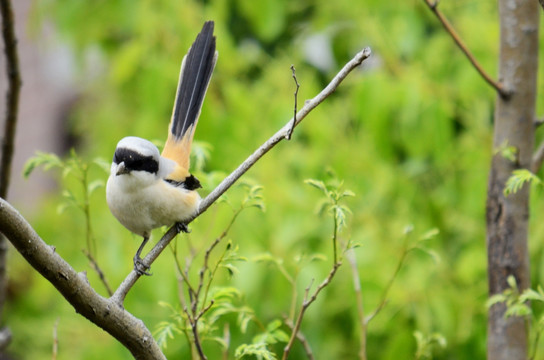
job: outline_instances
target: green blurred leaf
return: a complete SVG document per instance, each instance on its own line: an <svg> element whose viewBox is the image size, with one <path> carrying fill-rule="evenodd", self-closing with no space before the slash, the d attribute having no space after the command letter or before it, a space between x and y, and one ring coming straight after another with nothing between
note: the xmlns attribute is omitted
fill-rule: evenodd
<svg viewBox="0 0 544 360"><path fill-rule="evenodd" d="M52 153L36 152L35 156L30 158L25 164L23 170L23 175L26 179L33 172L36 167L43 166L46 171L51 169L55 167L62 167L63 163L58 156Z"/></svg>
<svg viewBox="0 0 544 360"><path fill-rule="evenodd" d="M511 194L515 194L517 192L522 188L525 183L541 184L542 183L541 179L527 169L518 169L513 171L511 176L508 178L503 191L505 197Z"/></svg>

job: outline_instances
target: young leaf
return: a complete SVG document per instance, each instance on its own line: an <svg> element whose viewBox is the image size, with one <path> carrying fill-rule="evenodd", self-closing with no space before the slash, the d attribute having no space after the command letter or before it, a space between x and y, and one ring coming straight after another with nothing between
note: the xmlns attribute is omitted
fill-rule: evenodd
<svg viewBox="0 0 544 360"><path fill-rule="evenodd" d="M313 179L308 179L304 180L304 184L305 183L316 188L320 190L326 195L328 196L328 191L325 185L322 181Z"/></svg>
<svg viewBox="0 0 544 360"><path fill-rule="evenodd" d="M97 179L88 184L88 188L87 190L89 195L93 194L93 192L100 188L105 186L105 184L103 180L101 179Z"/></svg>
<svg viewBox="0 0 544 360"><path fill-rule="evenodd" d="M511 194L515 194L517 192L523 187L525 183L529 183L540 184L542 183L541 179L530 171L526 169L518 169L513 171L511 176L508 178L503 191L505 197Z"/></svg>
<svg viewBox="0 0 544 360"><path fill-rule="evenodd" d="M29 159L24 166L23 171L23 177L28 178L35 168L39 166L43 166L46 171L54 167L62 167L63 163L58 156L52 153L37 152L35 156Z"/></svg>

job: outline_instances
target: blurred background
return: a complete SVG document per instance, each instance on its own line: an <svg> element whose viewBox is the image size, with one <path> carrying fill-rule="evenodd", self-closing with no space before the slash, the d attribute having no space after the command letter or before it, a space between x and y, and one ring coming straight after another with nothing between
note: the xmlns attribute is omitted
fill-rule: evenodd
<svg viewBox="0 0 544 360"><path fill-rule="evenodd" d="M92 286L106 297L107 293L82 249L87 249L86 218L92 222L92 254L114 289L132 269L132 258L141 240L128 232L109 213L102 184L109 174L99 164L109 163L118 140L130 134L162 142L166 137L181 60L205 21L214 19L219 57L196 133L194 172L203 184L202 197L292 117L294 84L289 66L294 65L300 86L299 103L316 95L354 54L369 45L373 56L345 80L338 90L296 127L292 140L280 143L243 177L245 182L262 185L266 211L250 208L241 212L228 235L242 260L233 263L237 270L218 270L213 289L236 288L233 306L249 308L256 319L243 330L235 313L220 317L202 344L209 359L218 359L225 350L217 340L229 328L229 359L239 345L251 343L265 325L289 315L294 292L297 305L313 278L317 284L331 271L333 219L315 213L323 194L303 182L311 177L356 193L343 203L352 210L339 239L341 246L352 243L366 316L375 310L392 278L386 304L366 329L368 359L417 359L418 341L414 333L444 338L448 345L429 348L433 359L485 358L487 285L485 242L485 198L490 156L495 93L478 75L422 1L225 0L93 1L14 0L23 83L13 176L9 197L45 240L78 271L86 271ZM130 358L130 354L110 336L83 318L12 249L9 254L9 294L5 321L14 333L10 351L15 359L51 358L53 341L59 341L58 359ZM346 258L336 276L307 311L301 329L317 359L358 359L361 332L353 272ZM441 1L439 5L488 73L496 75L499 28L496 1ZM171 309L181 309L173 251L165 251L152 267L153 276L141 279L127 297L126 308L154 331L171 318ZM191 276L197 277L204 251L227 226L246 190L236 186L227 192L227 201L215 205L190 225L192 233L179 236L175 246L182 266L193 260ZM26 180L21 176L24 163L38 151L52 152L64 159L72 148L88 166L88 178L98 186L89 197L89 216L67 203L66 190L78 200L85 194L76 178L57 170L35 169ZM541 284L544 225L538 218L542 212L541 189L534 188L530 242L533 286ZM169 359L189 358L191 352L184 335L175 333L164 351ZM395 271L405 248L435 228L439 232L419 250L410 251L395 278ZM292 350L291 359L307 358L298 342ZM280 356L285 342L268 346ZM5 93L5 72L1 72L0 90ZM150 242L154 243L162 234L158 229ZM540 95L539 114L544 110Z"/></svg>

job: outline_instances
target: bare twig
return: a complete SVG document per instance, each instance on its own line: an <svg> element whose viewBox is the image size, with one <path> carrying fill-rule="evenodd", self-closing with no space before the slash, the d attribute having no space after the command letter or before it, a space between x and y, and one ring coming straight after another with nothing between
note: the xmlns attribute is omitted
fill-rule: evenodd
<svg viewBox="0 0 544 360"><path fill-rule="evenodd" d="M533 123L535 129L539 128L543 123L544 125L544 118L536 118ZM544 0L541 0L543 1L544 1Z"/></svg>
<svg viewBox="0 0 544 360"><path fill-rule="evenodd" d="M301 331L299 329L296 336L302 345L309 360L314 360L315 358L313 354L313 352L310 345L308 341ZM294 331L294 325L292 321L292 320L287 317L284 317L285 324L292 330L290 331Z"/></svg>
<svg viewBox="0 0 544 360"><path fill-rule="evenodd" d="M387 303L387 299L391 288L397 277L408 255L414 248L408 246L408 238L406 235L405 241L402 252L394 272L387 284L382 293L380 302L375 310L365 318L365 326L367 327L370 322L373 318L377 316Z"/></svg>
<svg viewBox="0 0 544 360"><path fill-rule="evenodd" d="M229 351L230 341L230 335L229 324L227 321L224 325L223 338L223 340L226 345L224 349L223 350L222 359L224 360L228 360Z"/></svg>
<svg viewBox="0 0 544 360"><path fill-rule="evenodd" d="M537 173L540 169L541 168L544 161L544 141L543 141L534 153L532 157L531 166L531 170L533 173Z"/></svg>
<svg viewBox="0 0 544 360"><path fill-rule="evenodd" d="M76 311L110 334L126 347L136 359L165 359L158 345L154 340L151 333L142 322L112 300L102 297L92 288L83 274L77 272L50 246L45 243L26 220L4 199L0 199L0 232L5 235L24 258L44 277L55 286Z"/></svg>
<svg viewBox="0 0 544 360"><path fill-rule="evenodd" d="M496 90L503 98L507 98L511 95L509 91L505 89L503 84L492 79L486 72L463 42L453 27L445 17L438 9L438 0L423 0L440 21L445 29L450 35L454 41L460 49L465 55L474 67L484 80Z"/></svg>
<svg viewBox="0 0 544 360"><path fill-rule="evenodd" d="M100 280L104 286L107 292L110 297L114 294L113 293L109 284L103 272L94 258L88 250L82 249L83 252L89 261L91 265L91 267L95 270L98 275Z"/></svg>
<svg viewBox="0 0 544 360"><path fill-rule="evenodd" d="M206 305L210 287L215 274L224 255L224 252L212 271L208 281L205 287L205 274L210 271L209 264L209 259L212 252L217 246L228 234L238 216L243 209L243 207L234 213L226 229L222 232L220 236L215 239L205 252L203 265L199 272L199 282L196 291L191 284L187 275L182 269L177 258L177 251L173 248L177 268L182 280L179 285L183 286L184 281L187 285L187 290L191 303L190 310L185 301L183 294L180 294L180 300L184 312L191 327L193 338L192 344L201 359L205 359L206 357L202 349L200 337L198 331L198 322L205 313L210 310L214 303L213 299ZM200 301L203 288L204 289L203 300ZM202 305L200 311L197 306L200 302Z"/></svg>
<svg viewBox="0 0 544 360"><path fill-rule="evenodd" d="M355 254L353 250L349 250L346 254L346 258L347 257L352 269L353 284L356 297L357 306L358 314L358 318L360 329L360 339L359 360L367 360L366 349L367 323L365 319L363 296L361 288L361 284L359 275L357 265Z"/></svg>
<svg viewBox="0 0 544 360"><path fill-rule="evenodd" d="M204 353L199 338L198 330L197 326L197 322L190 319L189 319L193 336L193 342L195 346L201 360L207 360L207 358Z"/></svg>
<svg viewBox="0 0 544 360"><path fill-rule="evenodd" d="M59 318L57 318L54 324L53 329L53 337L52 356L52 360L56 360L58 355L58 331Z"/></svg>
<svg viewBox="0 0 544 360"><path fill-rule="evenodd" d="M187 219L187 224L204 212L227 190L266 153L285 138L292 126L292 119L262 145L251 155L235 170L229 175L206 197L202 200L198 209L191 219ZM354 69L370 56L371 52L370 48L365 48L354 56L340 71L322 91L312 99L306 101L302 109L297 113L295 126L299 124L309 113L335 91L340 84L349 74ZM176 226L172 226L143 259L144 264L150 266L177 234ZM122 304L127 294L140 276L136 271L132 270L115 292L112 297L118 304Z"/></svg>
<svg viewBox="0 0 544 360"><path fill-rule="evenodd" d="M294 113L293 118L292 125L287 135L286 139L290 141L295 126L297 122L296 115L297 117L297 105L298 93L300 86L297 80L296 74L296 70L293 64L290 68L291 69L293 78L296 86L296 89L294 93Z"/></svg>
<svg viewBox="0 0 544 360"><path fill-rule="evenodd" d="M329 285L341 264L342 263L335 263L332 268L328 275L325 279L316 289L312 296L308 298L309 292L311 285L307 287L302 306L293 328L292 334L290 338L288 343L284 349L282 360L286 360L288 357L291 349L293 345L299 331L305 312L308 308L317 298L319 294L325 287Z"/></svg>

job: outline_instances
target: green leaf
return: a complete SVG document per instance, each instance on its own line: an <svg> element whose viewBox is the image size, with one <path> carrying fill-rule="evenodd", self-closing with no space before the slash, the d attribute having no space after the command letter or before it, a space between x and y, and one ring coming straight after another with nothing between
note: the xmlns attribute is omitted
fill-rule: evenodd
<svg viewBox="0 0 544 360"><path fill-rule="evenodd" d="M232 264L228 263L223 264L223 263L218 266L220 267L228 270L230 276L232 276L240 273L239 269Z"/></svg>
<svg viewBox="0 0 544 360"><path fill-rule="evenodd" d="M513 316L523 317L528 316L532 314L532 310L531 309L527 304L523 303L517 303L507 307L505 314L504 314L506 318Z"/></svg>
<svg viewBox="0 0 544 360"><path fill-rule="evenodd" d="M413 248L416 248L420 250L424 253L428 255L433 261L436 264L440 263L441 259L440 255L434 250L420 245L417 245Z"/></svg>
<svg viewBox="0 0 544 360"><path fill-rule="evenodd" d="M523 187L525 183L529 183L540 184L542 183L541 179L530 171L526 169L518 169L513 171L511 176L508 179L505 185L503 192L504 196L507 196L511 194L515 194L517 192Z"/></svg>
<svg viewBox="0 0 544 360"><path fill-rule="evenodd" d="M492 307L493 305L506 302L507 298L504 294L493 294L486 302L486 306L488 309Z"/></svg>
<svg viewBox="0 0 544 360"><path fill-rule="evenodd" d="M354 197L356 196L354 192L350 190L345 190L340 196L340 198L349 197Z"/></svg>
<svg viewBox="0 0 544 360"><path fill-rule="evenodd" d="M23 170L23 175L26 179L33 172L35 168L39 166L43 166L44 170L48 170L54 167L62 167L63 163L58 156L52 153L37 152L35 156L30 158L25 164Z"/></svg>
<svg viewBox="0 0 544 360"><path fill-rule="evenodd" d="M96 165L107 173L110 173L111 163L101 158L96 158L92 160L92 163Z"/></svg>
<svg viewBox="0 0 544 360"><path fill-rule="evenodd" d="M432 228L434 229L431 229L425 233L420 237L420 240L425 241L425 240L429 240L435 237L440 233L439 229L436 228Z"/></svg>
<svg viewBox="0 0 544 360"><path fill-rule="evenodd" d="M105 184L103 180L102 179L98 179L93 181L88 184L88 188L87 190L89 195L90 195L95 191L100 188L105 186Z"/></svg>
<svg viewBox="0 0 544 360"><path fill-rule="evenodd" d="M519 301L524 302L531 300L531 301L535 301L544 302L544 298L543 294L536 291L532 289L526 289L520 296L520 297Z"/></svg>
<svg viewBox="0 0 544 360"><path fill-rule="evenodd" d="M269 332L271 332L281 327L282 325L282 321L278 319L276 319L267 324L266 329Z"/></svg>
<svg viewBox="0 0 544 360"><path fill-rule="evenodd" d="M157 329L154 333L154 337L155 337L159 346L163 349L167 349L167 339L174 339L174 333L180 334L182 332L175 323L163 321L157 325Z"/></svg>
<svg viewBox="0 0 544 360"><path fill-rule="evenodd" d="M270 360L276 360L276 355L270 351L265 343L258 343L254 344L243 344L238 347L235 351L235 359L241 359L247 356L254 356L259 359Z"/></svg>
<svg viewBox="0 0 544 360"><path fill-rule="evenodd" d="M508 140L505 140L494 152L495 154L499 154L504 158L512 162L516 162L518 155L518 150L515 146L509 145Z"/></svg>
<svg viewBox="0 0 544 360"><path fill-rule="evenodd" d="M316 188L320 190L327 196L329 195L328 191L323 181L312 179L307 179L303 181L305 183Z"/></svg>
<svg viewBox="0 0 544 360"><path fill-rule="evenodd" d="M507 282L511 289L517 290L518 289L516 280L514 276L513 275L509 275L507 278Z"/></svg>
<svg viewBox="0 0 544 360"><path fill-rule="evenodd" d="M278 263L282 260L280 259L275 257L271 254L267 252L268 253L263 253L253 256L252 261L259 262L267 262Z"/></svg>

